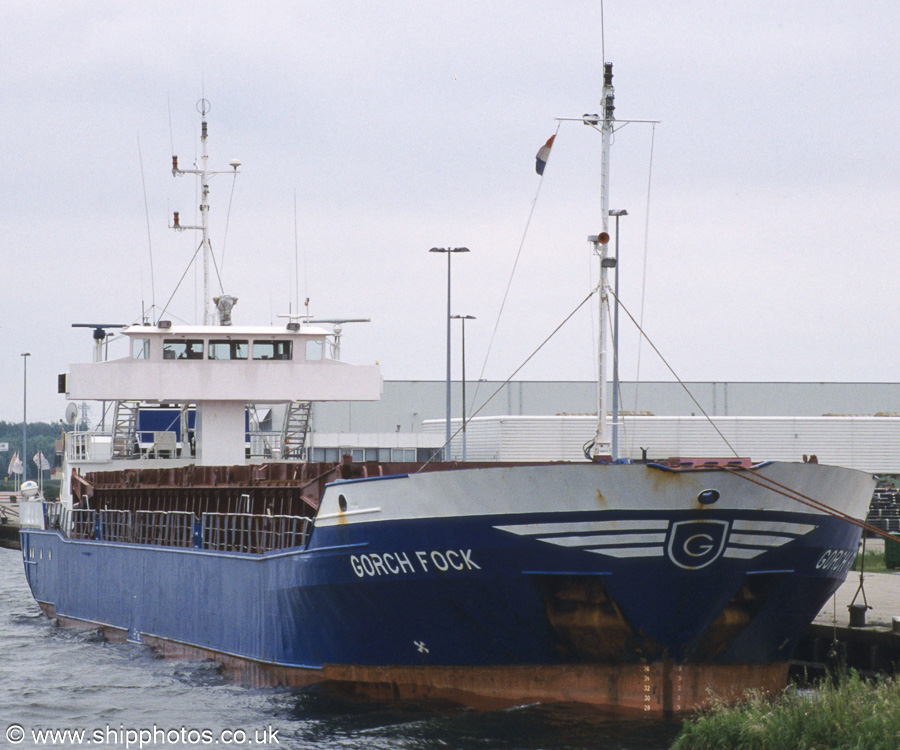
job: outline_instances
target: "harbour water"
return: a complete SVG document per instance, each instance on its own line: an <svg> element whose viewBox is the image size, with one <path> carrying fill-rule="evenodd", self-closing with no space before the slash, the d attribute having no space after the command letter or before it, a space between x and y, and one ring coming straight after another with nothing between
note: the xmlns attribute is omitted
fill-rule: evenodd
<svg viewBox="0 0 900 750"><path fill-rule="evenodd" d="M680 728L678 722L621 719L581 706L526 706L500 711L480 712L432 704L393 704L346 701L319 691L252 689L228 683L213 663L164 660L145 646L105 642L96 632L61 629L42 615L25 582L20 551L0 550L0 748L91 747L108 749L245 747L332 750L416 749L475 750L652 750L668 748Z"/></svg>

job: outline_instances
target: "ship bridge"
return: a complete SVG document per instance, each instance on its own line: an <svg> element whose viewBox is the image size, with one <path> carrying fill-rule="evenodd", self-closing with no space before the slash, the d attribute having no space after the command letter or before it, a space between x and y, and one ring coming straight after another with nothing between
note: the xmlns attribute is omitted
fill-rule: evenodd
<svg viewBox="0 0 900 750"><path fill-rule="evenodd" d="M133 325L122 330L130 343L130 356L112 360L70 365L69 373L61 377L59 390L70 400L196 404L197 462L206 465L243 463L246 404L379 400L383 389L378 365L354 365L326 357L328 329L292 323L286 328L271 326L172 326L163 321L158 325Z"/></svg>

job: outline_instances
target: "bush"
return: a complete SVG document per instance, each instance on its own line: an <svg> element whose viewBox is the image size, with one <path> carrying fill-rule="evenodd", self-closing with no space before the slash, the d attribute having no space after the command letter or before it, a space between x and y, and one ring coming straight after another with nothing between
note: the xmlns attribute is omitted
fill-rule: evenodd
<svg viewBox="0 0 900 750"><path fill-rule="evenodd" d="M732 750L825 750L843 748L859 750L896 750L900 744L900 681L896 677L867 681L852 672L840 681L824 680L811 690L800 690L792 686L776 697L753 694L743 703L733 706L717 705L702 715L685 723L673 746L673 750L703 750L717 748Z"/></svg>

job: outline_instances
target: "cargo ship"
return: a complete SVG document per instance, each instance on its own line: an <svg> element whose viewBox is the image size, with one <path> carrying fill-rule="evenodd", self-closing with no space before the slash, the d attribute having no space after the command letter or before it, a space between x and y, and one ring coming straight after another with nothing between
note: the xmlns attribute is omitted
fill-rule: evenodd
<svg viewBox="0 0 900 750"><path fill-rule="evenodd" d="M163 318L123 327L92 323L96 361L71 366L58 385L68 399L111 403L109 427L68 433L60 502L29 501L21 505L21 543L27 583L45 614L66 625L99 628L109 638L150 645L169 655L217 660L238 679L251 685L324 686L349 693L388 699L439 698L486 708L542 701L569 701L664 716L740 697L745 689L777 690L786 683L789 656L808 625L844 579L854 559L875 482L867 473L809 462L754 462L745 458L612 460L605 406L605 369L602 365L597 431L581 462L444 462L439 454L417 462L303 461L311 403L378 399L383 385L378 366L343 363L334 352L339 330L293 315L281 326L233 325L234 297L208 295L203 325L175 325ZM614 127L612 69L606 64L601 115L584 116L603 135L602 231L589 239L602 268L598 294L608 302L608 150ZM204 259L208 250L207 107L202 106L202 155L194 170L172 169L200 177ZM107 360L102 354L113 328L128 341L128 356ZM280 430L262 430L263 412L282 415ZM600 304L602 338L607 306Z"/></svg>

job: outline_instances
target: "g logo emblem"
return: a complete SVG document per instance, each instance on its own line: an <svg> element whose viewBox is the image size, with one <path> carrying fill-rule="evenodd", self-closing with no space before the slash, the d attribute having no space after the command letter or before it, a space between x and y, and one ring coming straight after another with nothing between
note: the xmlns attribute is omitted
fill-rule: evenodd
<svg viewBox="0 0 900 750"><path fill-rule="evenodd" d="M707 566L716 560L723 552L730 524L726 521L718 520L699 520L674 522L670 527L667 549L668 558L677 566L689 570L697 570Z"/></svg>
<svg viewBox="0 0 900 750"><path fill-rule="evenodd" d="M712 543L713 539L709 534L701 533L697 533L685 540L683 550L689 556L696 558L702 557L708 554L713 548Z"/></svg>

